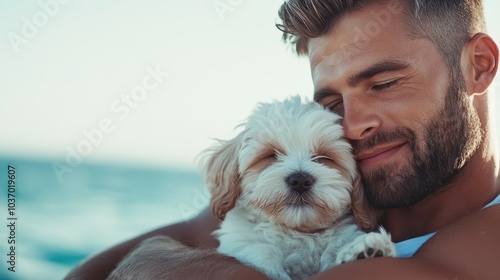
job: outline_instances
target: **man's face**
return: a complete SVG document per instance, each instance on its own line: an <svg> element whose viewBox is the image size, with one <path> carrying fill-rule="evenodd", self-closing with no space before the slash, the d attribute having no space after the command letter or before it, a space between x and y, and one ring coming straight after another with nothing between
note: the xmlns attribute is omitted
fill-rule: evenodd
<svg viewBox="0 0 500 280"><path fill-rule="evenodd" d="M462 79L452 78L438 50L430 40L409 38L402 12L385 4L368 4L360 10L348 14L337 22L330 34L310 40L308 47L315 90L315 100L343 116L343 123L346 136L352 143L368 199L377 207L383 209L407 206L422 200L448 182L463 166L477 148L481 139L480 125ZM383 14L385 21L380 20Z"/></svg>

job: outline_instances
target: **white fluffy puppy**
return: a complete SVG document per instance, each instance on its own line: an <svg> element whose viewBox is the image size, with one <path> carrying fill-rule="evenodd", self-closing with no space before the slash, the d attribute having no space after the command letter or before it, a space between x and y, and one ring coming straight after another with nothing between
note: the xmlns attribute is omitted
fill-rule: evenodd
<svg viewBox="0 0 500 280"><path fill-rule="evenodd" d="M204 169L211 196L211 208L215 215L222 220L221 227L214 232L220 242L219 252L235 257L243 263L255 267L273 279L302 279L343 262L359 258L382 256L395 256L395 247L386 231L366 233L362 230L371 230L375 227L376 213L365 203L350 145L343 138L343 130L340 124L341 118L313 102L302 103L300 97L294 97L282 102L261 103L244 125L244 130L234 139L222 142L207 151Z"/></svg>

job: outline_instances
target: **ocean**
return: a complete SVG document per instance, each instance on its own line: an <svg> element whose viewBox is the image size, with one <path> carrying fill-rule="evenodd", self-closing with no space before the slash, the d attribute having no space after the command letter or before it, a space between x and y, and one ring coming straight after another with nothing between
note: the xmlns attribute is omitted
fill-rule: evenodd
<svg viewBox="0 0 500 280"><path fill-rule="evenodd" d="M0 266L0 279L8 280L15 279L29 280L62 279L72 268L85 259L103 250L137 235L168 224L188 219L208 206L209 195L204 186L202 175L196 170L191 170L110 164L82 163L63 174L60 179L54 169L52 160L39 160L0 156L0 210L0 218L4 225L0 229L0 253L3 261ZM16 178L9 183L9 171Z"/></svg>

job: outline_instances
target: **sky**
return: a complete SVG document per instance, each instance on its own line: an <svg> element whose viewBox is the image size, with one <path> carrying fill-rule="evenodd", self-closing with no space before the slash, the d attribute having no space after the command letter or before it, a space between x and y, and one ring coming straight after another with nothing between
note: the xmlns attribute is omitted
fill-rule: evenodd
<svg viewBox="0 0 500 280"><path fill-rule="evenodd" d="M295 56L289 47L281 42L281 33L275 26L278 8L283 1L271 0L192 0L178 1L144 0L140 1L54 0L26 1L0 0L0 126L2 130L0 141L0 156L14 156L55 160L62 164L78 164L82 162L100 162L185 168L197 168L195 157L215 143L213 139L230 139L238 133L235 127L247 117L258 102L265 102L298 94L309 98L313 91L307 59ZM494 11L500 11L500 2L492 0L485 0L485 9L491 36L500 42L500 20Z"/></svg>

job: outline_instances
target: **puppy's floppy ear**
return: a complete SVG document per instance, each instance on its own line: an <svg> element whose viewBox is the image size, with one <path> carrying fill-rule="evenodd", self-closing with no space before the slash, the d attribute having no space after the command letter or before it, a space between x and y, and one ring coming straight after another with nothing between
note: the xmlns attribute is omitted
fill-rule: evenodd
<svg viewBox="0 0 500 280"><path fill-rule="evenodd" d="M379 213L367 200L364 195L364 191L359 174L353 184L353 189L351 197L352 201L352 209L356 222L361 229L365 231L370 231L374 230L377 226L377 222Z"/></svg>
<svg viewBox="0 0 500 280"><path fill-rule="evenodd" d="M214 215L220 219L224 219L226 213L234 207L236 202L240 195L240 178L238 168L238 155L242 145L244 132L242 132L234 139L227 141L220 140L219 144L205 151L204 171L206 180L211 194L211 209Z"/></svg>

